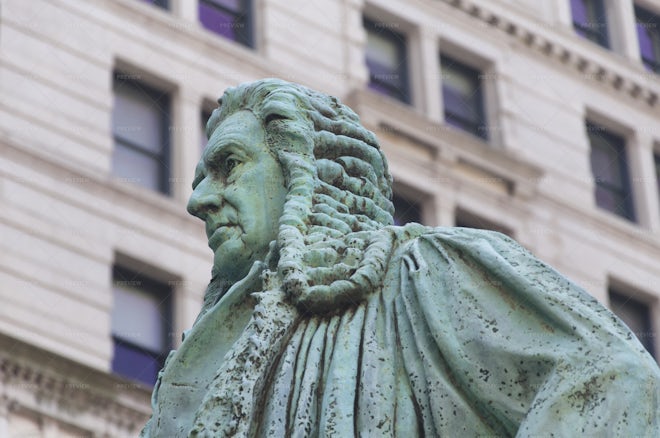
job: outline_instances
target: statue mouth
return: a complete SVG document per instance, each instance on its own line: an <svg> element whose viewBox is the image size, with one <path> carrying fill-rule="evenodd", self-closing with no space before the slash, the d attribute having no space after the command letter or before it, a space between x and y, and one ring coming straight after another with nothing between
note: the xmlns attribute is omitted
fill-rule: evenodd
<svg viewBox="0 0 660 438"><path fill-rule="evenodd" d="M208 244L210 248L215 252L219 246L231 237L231 235L235 230L239 228L237 224L229 223L226 223L218 225L208 238Z"/></svg>

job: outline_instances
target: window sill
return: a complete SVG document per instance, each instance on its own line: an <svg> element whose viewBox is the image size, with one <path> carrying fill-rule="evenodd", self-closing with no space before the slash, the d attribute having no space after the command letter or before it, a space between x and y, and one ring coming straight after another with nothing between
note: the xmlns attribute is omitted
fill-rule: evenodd
<svg viewBox="0 0 660 438"><path fill-rule="evenodd" d="M509 195L530 198L536 191L537 183L543 174L542 170L536 166L514 157L510 151L492 146L480 138L450 126L443 122L434 121L421 114L414 108L368 90L355 90L345 101L359 114L364 124L372 129L386 131L414 143L424 150L433 161L441 161L458 170L465 170L471 174L478 174L481 179L486 178L500 186Z"/></svg>

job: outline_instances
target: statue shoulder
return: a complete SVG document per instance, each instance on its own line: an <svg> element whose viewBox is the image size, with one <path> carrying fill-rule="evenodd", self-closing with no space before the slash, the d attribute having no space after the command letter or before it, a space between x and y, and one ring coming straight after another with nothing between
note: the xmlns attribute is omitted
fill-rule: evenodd
<svg viewBox="0 0 660 438"><path fill-rule="evenodd" d="M386 228L394 235L395 249L393 255L420 251L420 247L424 248L423 253L438 251L445 247L461 248L479 253L479 248L491 248L499 252L509 252L513 251L528 256L533 256L511 237L496 231L459 227L430 227L415 223L410 223L403 226L391 226Z"/></svg>

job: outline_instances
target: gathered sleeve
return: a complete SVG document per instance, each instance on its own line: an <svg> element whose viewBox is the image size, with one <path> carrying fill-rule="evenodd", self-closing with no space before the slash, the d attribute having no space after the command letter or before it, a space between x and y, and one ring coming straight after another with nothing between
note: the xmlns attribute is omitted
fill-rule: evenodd
<svg viewBox="0 0 660 438"><path fill-rule="evenodd" d="M398 263L400 273L395 278L399 292L392 298L401 326L406 324L411 335L403 341L404 349L414 349L418 361L405 360L408 374L418 376L420 381L413 383L417 405L428 409L427 429L439 434L465 427L465 419L473 418L482 425L479 429L497 435L520 436L659 436L660 369L629 329L613 314L588 294L506 236L498 233L458 228L439 228L424 233L402 245L392 262ZM461 410L448 412L448 399ZM464 414L463 422L451 419Z"/></svg>

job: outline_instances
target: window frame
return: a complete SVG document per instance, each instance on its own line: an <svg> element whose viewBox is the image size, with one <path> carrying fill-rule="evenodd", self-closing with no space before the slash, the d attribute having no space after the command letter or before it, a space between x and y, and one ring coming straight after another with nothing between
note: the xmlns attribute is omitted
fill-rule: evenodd
<svg viewBox="0 0 660 438"><path fill-rule="evenodd" d="M660 151L654 151L653 154L654 168L655 172L656 184L656 195L659 201L660 199Z"/></svg>
<svg viewBox="0 0 660 438"><path fill-rule="evenodd" d="M139 0L143 3L147 3L165 10L169 10L169 0Z"/></svg>
<svg viewBox="0 0 660 438"><path fill-rule="evenodd" d="M594 185L594 198L596 205L599 209L607 211L625 219L631 222L636 222L636 215L629 166L629 162L627 142L625 137L598 123L588 120L585 123L590 150L590 164ZM596 173L593 161L594 147L603 146L598 142L593 140L596 134L603 139L610 148L615 149L620 180L622 184L619 188L608 182L603 182ZM598 204L598 190L601 189L620 198L623 203L615 210L611 210L605 206Z"/></svg>
<svg viewBox="0 0 660 438"><path fill-rule="evenodd" d="M604 0L570 0L571 17L573 28L578 36L582 38L590 41L606 49L610 49L610 37L607 6ZM588 1L593 7L593 17L587 17L587 23L582 23L577 21L573 12L573 5L575 1L585 2L585 10L586 9L589 15L589 5L586 4ZM590 21L597 23L602 21L603 33L593 29L593 26L589 26Z"/></svg>
<svg viewBox="0 0 660 438"><path fill-rule="evenodd" d="M628 326L628 324L616 311L617 301L624 305L630 303L634 306L638 307L644 314L641 322L642 328L644 334L650 334L654 332L653 313L652 305L635 297L634 295L624 292L623 288L610 286L608 289L608 301L610 310ZM640 337L637 332L632 331L653 358L658 359L655 342L652 336L646 337Z"/></svg>
<svg viewBox="0 0 660 438"><path fill-rule="evenodd" d="M215 35L218 35L225 39L235 42L250 48L254 48L254 33L253 0L238 0L240 3L240 11L236 11L220 3L213 0L198 0L197 10L198 20L202 27ZM201 10L202 4L226 14L231 15L234 19L233 23L236 24L237 17L240 17L240 21L244 27L244 32L237 32L235 38L230 38L204 25L201 15Z"/></svg>
<svg viewBox="0 0 660 438"><path fill-rule="evenodd" d="M458 227L499 232L513 238L514 236L514 232L511 228L501 224L501 223L488 219L483 216L461 206L456 206L454 214L454 226Z"/></svg>
<svg viewBox="0 0 660 438"><path fill-rule="evenodd" d="M395 191L392 196L392 203L394 207L393 222L395 226L402 226L408 223L416 223L423 224L424 210L424 203L412 201L410 197ZM405 212L397 208L397 206L397 205L406 204ZM404 221L398 220L406 217L414 219L412 220L406 220ZM412 209L413 214L409 214Z"/></svg>
<svg viewBox="0 0 660 438"><path fill-rule="evenodd" d="M140 291L156 297L159 301L159 312L164 319L165 323L162 328L162 332L163 350L159 352L136 344L130 340L124 339L116 334L112 330L111 335L113 343L113 356L111 360L111 368L112 372L123 377L134 381L138 381L146 384L148 382L138 376L127 375L116 370L115 365L117 343L120 343L157 361L159 371L164 365L165 360L173 347L172 339L170 335L173 330L173 317L174 313L173 302L173 288L164 282L160 281L119 265L114 265L112 272L112 280L113 292L119 278L129 278L140 283ZM154 376L153 385L157 376L157 372ZM113 314L116 308L113 304ZM163 292L165 296L161 299Z"/></svg>
<svg viewBox="0 0 660 438"><path fill-rule="evenodd" d="M363 15L363 25L366 33L373 32L392 43L398 55L397 57L400 61L397 70L394 74L401 78L400 82L401 84L400 89L377 77L369 66L369 53L368 40L365 46L365 63L367 66L369 77L368 88L379 94L384 95L408 105L412 104L410 80L408 61L408 36L404 33L395 31L384 26L377 26L377 21L366 15ZM372 84L389 90L389 92L384 92L373 87Z"/></svg>
<svg viewBox="0 0 660 438"><path fill-rule="evenodd" d="M634 5L635 25L636 34L638 39L638 45L640 52L640 58L646 69L660 74L660 15L646 8L635 3ZM648 23L653 23L655 28L653 36L649 35L655 59L646 58L642 51L640 38L639 40L640 25L648 25ZM648 31L648 26L643 26Z"/></svg>
<svg viewBox="0 0 660 438"><path fill-rule="evenodd" d="M488 142L489 140L486 109L485 88L482 70L465 63L450 54L440 52L438 59L441 76L441 89L443 108L443 119L445 123L482 140ZM445 73L448 69L452 70L454 73L467 78L472 82L476 82L477 86L474 94L467 97L471 100L475 100L477 105L474 109L478 119L476 123L451 110L447 103Z"/></svg>
<svg viewBox="0 0 660 438"><path fill-rule="evenodd" d="M208 144L208 139L206 136L206 126L211 115L213 110L208 110L203 106L200 111L200 126L201 132L200 130L201 135L200 142L200 157L206 148Z"/></svg>
<svg viewBox="0 0 660 438"><path fill-rule="evenodd" d="M157 191L167 196L172 195L169 187L171 162L171 145L170 130L172 106L172 99L169 92L160 90L141 81L131 79L127 80L122 80L118 77L123 75L129 77L133 75L118 71L113 71L113 96L116 100L119 87L128 87L143 94L153 102L160 102L164 100L160 106L153 109L159 112L161 142L160 149L160 153L147 150L143 147L126 138L122 138L121 134L116 131L114 121L112 121L113 149L113 155L118 146L120 146L142 155L156 162L159 174L157 178ZM142 184L137 184L146 189L150 189ZM114 174L114 169L110 171ZM121 85L117 84L121 81Z"/></svg>

